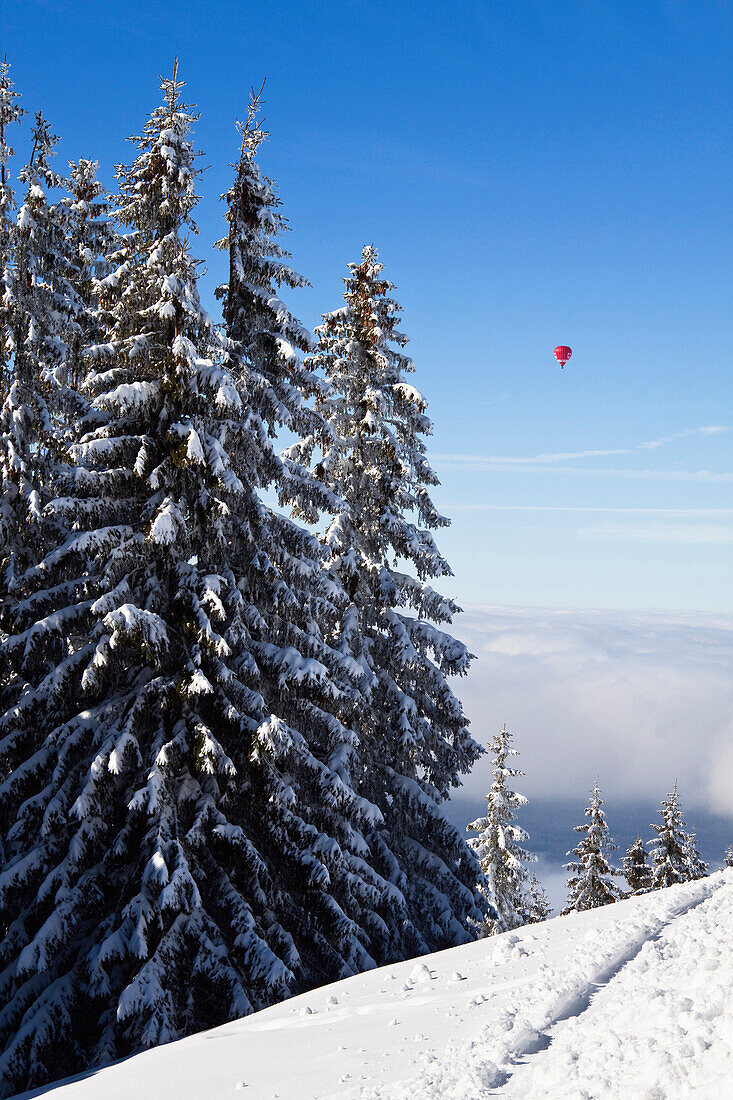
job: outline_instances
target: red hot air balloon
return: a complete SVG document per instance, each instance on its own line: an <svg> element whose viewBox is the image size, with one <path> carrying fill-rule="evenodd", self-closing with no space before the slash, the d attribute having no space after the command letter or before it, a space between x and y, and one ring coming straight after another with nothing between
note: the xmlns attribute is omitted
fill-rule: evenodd
<svg viewBox="0 0 733 1100"><path fill-rule="evenodd" d="M572 356L572 349L567 346L559 345L554 350L554 354L562 369L565 364Z"/></svg>

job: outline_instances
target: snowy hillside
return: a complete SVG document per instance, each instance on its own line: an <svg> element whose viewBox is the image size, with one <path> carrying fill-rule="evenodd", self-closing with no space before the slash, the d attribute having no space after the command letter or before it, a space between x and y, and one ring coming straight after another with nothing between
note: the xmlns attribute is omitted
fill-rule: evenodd
<svg viewBox="0 0 733 1100"><path fill-rule="evenodd" d="M703 879L581 914L575 914L332 984L231 1024L140 1055L64 1085L24 1094L62 1100L118 1100L135 1097L163 1100L229 1100L239 1089L248 1100L433 1100L473 1100L486 1096L566 1100L611 1097L640 1100L703 1100L728 1096L733 1073L733 872L722 871Z"/></svg>

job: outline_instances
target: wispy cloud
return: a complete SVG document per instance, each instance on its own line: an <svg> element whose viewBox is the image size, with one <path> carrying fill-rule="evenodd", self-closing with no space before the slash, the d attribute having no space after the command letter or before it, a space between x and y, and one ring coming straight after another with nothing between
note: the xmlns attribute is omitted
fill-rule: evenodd
<svg viewBox="0 0 733 1100"><path fill-rule="evenodd" d="M631 524L604 524L582 530L578 533L581 537L607 541L631 541L696 545L733 544L733 525L668 524L648 523L635 525Z"/></svg>
<svg viewBox="0 0 733 1100"><path fill-rule="evenodd" d="M592 457L603 457L630 454L634 450L630 448L616 448L618 449L589 450L577 452L555 453L549 453L528 457L494 456L488 456L464 454L441 454L433 456L436 460L454 463L479 463L495 465L532 465L542 463L559 463L570 460Z"/></svg>
<svg viewBox="0 0 733 1100"><path fill-rule="evenodd" d="M696 429L689 429L657 440L645 442L638 445L637 449L654 450L668 443L681 439L697 435L712 435L728 431L729 427L712 425L713 426L706 426Z"/></svg>
<svg viewBox="0 0 733 1100"><path fill-rule="evenodd" d="M730 427L721 425L710 425L674 433L668 436L622 448L591 449L573 452L543 453L533 456L480 455L455 453L432 455L435 463L442 463L469 469L500 469L514 470L531 469L540 472L550 472L556 463L559 469L563 463L580 459L627 455L642 451L656 450L675 441L696 436L711 436L729 431ZM575 470L570 466L567 472L589 473L614 476L641 476L664 477L664 472L650 471L603 470L586 468ZM729 479L731 475L711 475L705 471L684 475L683 480ZM673 479L678 479L674 470L668 475Z"/></svg>
<svg viewBox="0 0 733 1100"><path fill-rule="evenodd" d="M558 463L581 458L623 455L632 453L633 449L629 448L590 450L577 452L555 453L549 453L526 457L522 457L461 454L440 454L432 456L436 461L448 462L453 464L505 466L518 466L522 465L531 466L542 463Z"/></svg>
<svg viewBox="0 0 733 1100"><path fill-rule="evenodd" d="M542 474L555 473L564 475L676 482L694 482L727 483L733 482L733 472L715 472L707 470L660 470L624 468L597 468L556 465L513 464L506 461L498 463L488 459L473 459L469 456L454 456L453 467L469 470L501 470L505 472L521 472ZM437 466L449 456L433 457Z"/></svg>
<svg viewBox="0 0 733 1100"><path fill-rule="evenodd" d="M733 508L678 508L594 506L533 505L515 504L510 505L477 503L451 503L450 512L463 511L538 512L623 514L645 516L650 515L683 518L721 518L725 516L733 516Z"/></svg>
<svg viewBox="0 0 733 1100"><path fill-rule="evenodd" d="M580 516L621 516L638 521L629 523L602 523L578 530L577 534L584 538L601 540L670 543L694 545L733 544L733 522L697 522L702 521L733 521L733 508L680 508L561 505L512 505L468 503L451 505L450 512L500 512L576 514ZM661 520L679 522L655 522Z"/></svg>

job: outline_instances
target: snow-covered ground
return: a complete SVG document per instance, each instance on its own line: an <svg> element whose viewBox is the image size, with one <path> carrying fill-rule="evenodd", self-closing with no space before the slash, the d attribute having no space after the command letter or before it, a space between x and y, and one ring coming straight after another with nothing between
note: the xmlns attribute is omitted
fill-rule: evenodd
<svg viewBox="0 0 733 1100"><path fill-rule="evenodd" d="M306 994L240 1021L140 1055L87 1076L23 1096L45 1095L56 1100L231 1100L240 1092L244 1100L471 1100L491 1096L549 1100L590 1100L602 1097L642 1100L722 1100L733 1093L733 870L693 882L368 973Z"/></svg>

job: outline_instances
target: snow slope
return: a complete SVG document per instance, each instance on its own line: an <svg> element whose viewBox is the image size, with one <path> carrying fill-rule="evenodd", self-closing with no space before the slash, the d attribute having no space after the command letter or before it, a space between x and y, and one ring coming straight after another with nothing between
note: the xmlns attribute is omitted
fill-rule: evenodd
<svg viewBox="0 0 733 1100"><path fill-rule="evenodd" d="M733 871L723 871L701 880L545 923L372 972L306 994L242 1020L135 1057L79 1079L23 1095L65 1100L119 1100L130 1097L164 1100L231 1100L240 1090L244 1100L474 1100L490 1096L560 1100L588 1100L599 1097L641 1100L719 1100L733 1093Z"/></svg>

